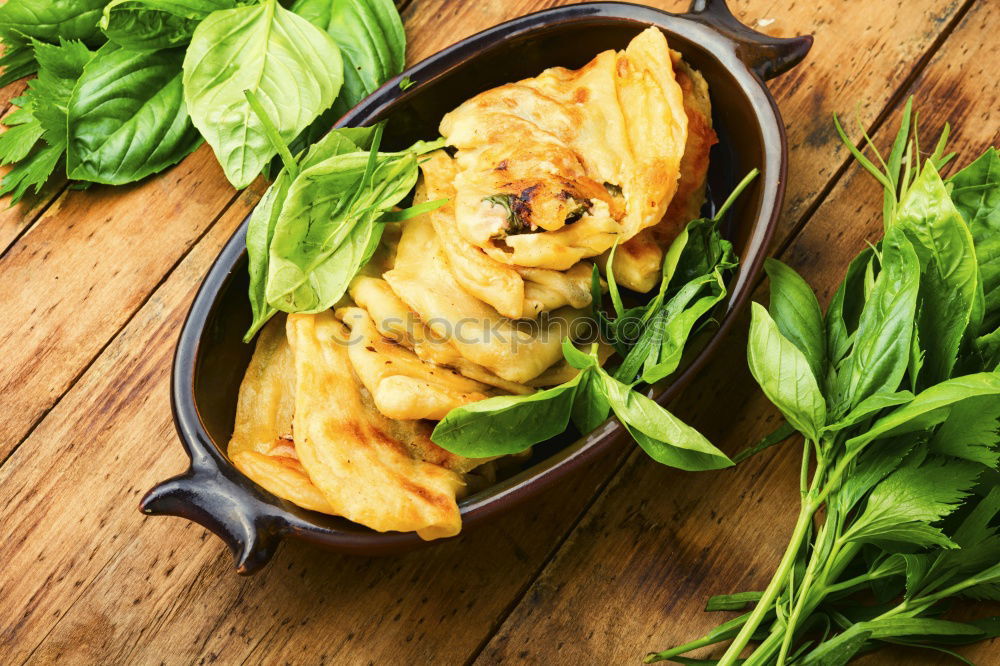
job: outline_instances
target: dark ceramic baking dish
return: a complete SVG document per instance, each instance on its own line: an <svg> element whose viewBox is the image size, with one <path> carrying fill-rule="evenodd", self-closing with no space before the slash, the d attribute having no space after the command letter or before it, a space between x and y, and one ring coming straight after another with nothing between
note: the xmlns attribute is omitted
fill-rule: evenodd
<svg viewBox="0 0 1000 666"><path fill-rule="evenodd" d="M709 82L716 131L720 141L711 154L709 206L717 205L739 178L756 166L763 172L727 217L725 229L741 257L740 269L730 285L730 296L716 315L721 324L687 354L681 370L669 385L656 387L653 394L663 404L673 399L704 366L746 302L761 267L781 205L786 171L786 141L781 117L763 81L790 69L802 60L812 44L811 36L779 40L754 32L734 19L723 0L695 0L687 14L676 15L633 4L598 2L559 7L521 17L472 36L419 63L382 87L343 117L336 126L362 126L388 118L384 143L390 148L404 147L417 139L434 138L442 115L473 95L497 85L536 75L550 66L580 67L602 50L623 48L631 38L651 24L663 30L669 41ZM187 471L154 487L140 503L144 513L174 515L196 521L220 536L233 552L239 573L252 573L268 562L282 538L296 537L337 551L365 555L389 554L425 543L412 533L378 533L343 519L304 510L268 493L238 472L224 454L233 425L238 389L253 348L240 340L250 321L244 223L216 259L196 297L181 334L173 365L172 400L176 426L192 463ZM464 529L470 529L538 493L623 443L623 429L613 418L583 438L572 433L539 446L520 472L460 501ZM397 85L404 76L417 83L404 91Z"/></svg>

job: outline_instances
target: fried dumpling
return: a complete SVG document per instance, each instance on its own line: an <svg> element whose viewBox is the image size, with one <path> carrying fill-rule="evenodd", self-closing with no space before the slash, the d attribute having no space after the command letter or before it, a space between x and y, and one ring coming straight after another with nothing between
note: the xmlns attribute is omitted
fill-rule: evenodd
<svg viewBox="0 0 1000 666"><path fill-rule="evenodd" d="M422 419L441 420L452 409L489 397L489 386L467 378L458 373L421 360L411 351L382 336L366 311L357 307L346 307L337 309L336 316L351 330L347 350L355 372L371 395L375 405L382 414L390 418L403 420Z"/></svg>
<svg viewBox="0 0 1000 666"><path fill-rule="evenodd" d="M359 276L350 284L349 295L357 305L366 310L380 334L414 352L419 359L457 371L465 377L512 394L525 394L534 391L530 387L503 379L485 368L462 357L451 342L435 333L422 323L414 312L408 308L383 279Z"/></svg>
<svg viewBox="0 0 1000 666"><path fill-rule="evenodd" d="M429 214L455 280L467 292L496 309L499 314L512 319L537 317L541 312L548 312L567 305L577 308L586 307L591 303L590 284L590 264L578 263L568 271L512 266L494 259L455 231L455 219L454 206L456 169L455 162L444 150L429 154L421 166L423 176L415 194L414 204L427 200L448 199L449 203Z"/></svg>
<svg viewBox="0 0 1000 666"><path fill-rule="evenodd" d="M551 68L534 78L491 89L469 100L444 117L439 130L457 150L455 210L458 232L499 262L523 266L566 270L583 258L601 254L617 240L626 241L661 219L675 191L687 130L687 118L665 38L657 28L649 28L636 37L623 52L605 51L579 70Z"/></svg>
<svg viewBox="0 0 1000 666"><path fill-rule="evenodd" d="M430 426L424 422L391 420L380 414L353 372L347 349L347 331L330 310L316 315L294 314L287 317L287 337L294 352L296 381L294 426L296 450L304 469L330 505L331 512L378 531L415 531L425 540L458 534L461 523L455 496L464 483L459 475L480 463L444 451L429 441Z"/></svg>
<svg viewBox="0 0 1000 666"><path fill-rule="evenodd" d="M540 322L520 322L502 317L496 310L465 291L452 280L445 254L430 220L422 216L404 223L394 268L383 276L394 292L437 335L451 342L462 356L509 381L524 383L538 375L562 357L561 340L572 333L573 324L585 314L580 311L562 308Z"/></svg>
<svg viewBox="0 0 1000 666"><path fill-rule="evenodd" d="M254 353L240 387L234 431L228 446L228 455L238 469L253 481L273 494L305 508L330 513L330 506L302 468L295 450L292 427L295 381L293 356L286 339L284 317L275 317L261 330Z"/></svg>
<svg viewBox="0 0 1000 666"><path fill-rule="evenodd" d="M688 222L699 217L704 202L710 149L718 140L712 127L711 106L707 84L701 74L685 63L676 52L672 52L676 70L676 78L683 92L684 109L688 119L688 130L685 148L680 165L680 174L677 190L662 220L654 226L644 230L627 242L619 246L612 262L617 283L630 289L644 293L652 289L660 279L664 251ZM601 261L602 268L606 261L606 254Z"/></svg>

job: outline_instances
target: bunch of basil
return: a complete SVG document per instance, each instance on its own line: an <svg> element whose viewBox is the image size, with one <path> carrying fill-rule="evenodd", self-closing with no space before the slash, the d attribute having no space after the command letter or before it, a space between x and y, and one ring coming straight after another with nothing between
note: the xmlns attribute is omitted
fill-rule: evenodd
<svg viewBox="0 0 1000 666"><path fill-rule="evenodd" d="M943 154L948 127L923 165L909 101L897 136L886 160L865 136L872 160L855 148L837 122L840 134L857 159L883 186L884 238L854 258L824 317L812 289L791 268L772 260L767 267L771 282L770 309L754 304L747 358L754 377L791 426L768 440L771 444L797 431L804 439L801 473L801 505L790 543L765 590L715 597L708 610L752 609L693 642L647 656L647 662L669 660L681 663L840 666L857 656L891 644L914 645L962 658L950 650L955 645L1000 636L1000 617L958 622L941 617L956 599L1000 599L1000 216L1000 156L994 147L946 180L939 173L952 156ZM732 639L722 658L699 660L679 656L692 650ZM760 642L747 656L743 653L751 640Z"/></svg>
<svg viewBox="0 0 1000 666"><path fill-rule="evenodd" d="M266 135L260 117L252 111L243 91L253 92L284 140L301 150L332 126L334 119L403 68L405 39L401 20L391 0L296 0L287 8L273 0L10 0L0 8L0 36L4 44L2 85L37 72L24 95L13 101L18 108L3 121L10 129L0 137L0 163L15 165L0 184L0 195L11 194L14 203L31 187L36 192L64 165L66 178L87 183L121 184L136 181L176 163L205 140L211 145L231 184L244 189L274 158L277 150Z"/></svg>

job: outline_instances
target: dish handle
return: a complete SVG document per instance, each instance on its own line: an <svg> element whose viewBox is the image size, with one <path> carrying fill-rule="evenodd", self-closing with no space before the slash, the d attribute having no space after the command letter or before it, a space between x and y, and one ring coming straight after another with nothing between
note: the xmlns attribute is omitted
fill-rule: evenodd
<svg viewBox="0 0 1000 666"><path fill-rule="evenodd" d="M246 575L254 573L270 561L279 545L286 526L283 519L270 513L267 504L249 495L245 490L210 463L200 463L196 459L186 472L161 482L148 491L140 503L140 510L147 515L169 515L181 517L198 523L217 535L226 543L233 555L237 572Z"/></svg>
<svg viewBox="0 0 1000 666"><path fill-rule="evenodd" d="M805 58L813 43L813 37L809 35L789 38L772 37L754 30L740 22L732 13L725 0L693 0L687 15L714 28L735 43L737 56L763 80L771 79L789 70L797 65Z"/></svg>

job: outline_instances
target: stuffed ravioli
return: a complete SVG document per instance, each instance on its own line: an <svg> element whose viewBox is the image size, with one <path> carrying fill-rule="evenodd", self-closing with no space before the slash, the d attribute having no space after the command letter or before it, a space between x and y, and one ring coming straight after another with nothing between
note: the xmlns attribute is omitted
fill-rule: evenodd
<svg viewBox="0 0 1000 666"><path fill-rule="evenodd" d="M592 300L608 287L594 269L604 270L613 247L616 284L645 293L658 283L665 249L688 221L698 216L704 199L709 150L715 142L707 84L671 50L661 31L651 27L634 38L623 51L604 51L580 69L551 68L532 78L486 90L444 116L439 127L445 149L422 151L412 204L420 214L381 224L379 245L370 247L360 270L348 273L343 296L334 306L274 317L261 330L239 394L236 423L228 452L235 466L269 492L300 507L343 517L377 531L414 531L425 540L453 536L462 529L458 498L495 480L504 459L463 457L446 451L430 440L435 424L454 410L499 396L525 396L574 379L579 371L564 359L563 340L593 341ZM602 365L613 349L602 343L596 356ZM340 268L324 263L329 274Z"/></svg>

